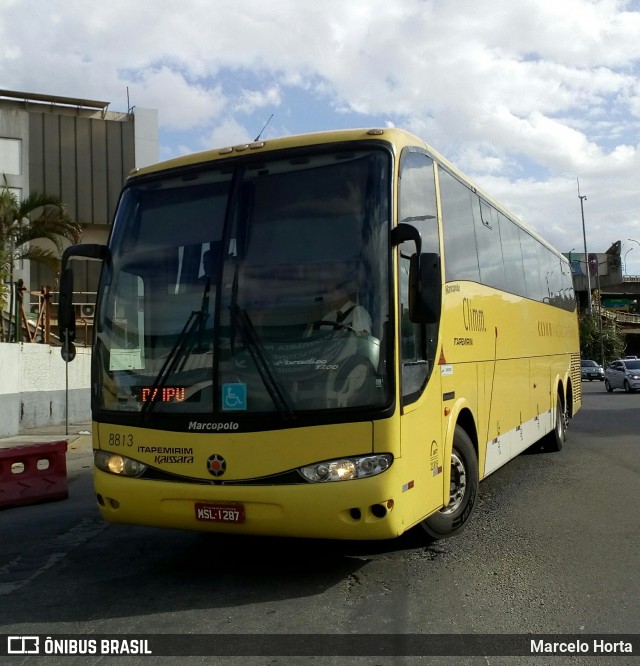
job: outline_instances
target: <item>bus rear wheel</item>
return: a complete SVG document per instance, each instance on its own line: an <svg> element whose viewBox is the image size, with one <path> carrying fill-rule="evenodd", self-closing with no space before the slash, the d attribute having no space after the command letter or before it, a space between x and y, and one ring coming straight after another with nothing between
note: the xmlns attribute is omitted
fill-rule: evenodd
<svg viewBox="0 0 640 666"><path fill-rule="evenodd" d="M544 443L547 450L556 451L560 451L561 450L566 439L567 421L568 419L562 396L559 391L557 396L556 415L556 420L554 428L551 432L546 435Z"/></svg>
<svg viewBox="0 0 640 666"><path fill-rule="evenodd" d="M470 517L476 501L479 482L477 456L472 442L465 430L461 426L456 426L451 457L450 499L448 506L421 522L421 526L428 536L434 539L441 539L454 535L462 529Z"/></svg>

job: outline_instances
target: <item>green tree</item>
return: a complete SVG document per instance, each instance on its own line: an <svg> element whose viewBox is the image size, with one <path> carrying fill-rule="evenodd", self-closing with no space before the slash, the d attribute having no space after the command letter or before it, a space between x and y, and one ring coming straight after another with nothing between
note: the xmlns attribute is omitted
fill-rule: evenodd
<svg viewBox="0 0 640 666"><path fill-rule="evenodd" d="M580 315L579 321L581 358L586 359L593 359L605 364L623 355L626 344L624 335L614 319L602 318L596 310L590 314L584 313Z"/></svg>
<svg viewBox="0 0 640 666"><path fill-rule="evenodd" d="M34 192L21 202L9 188L6 179L0 191L0 340L6 340L3 313L8 307L11 317L14 275L16 262L22 260L34 261L48 266L55 275L59 273L61 257L65 240L75 243L79 242L82 234L82 226L70 216L65 206L59 198ZM54 249L49 249L42 242L49 240Z"/></svg>

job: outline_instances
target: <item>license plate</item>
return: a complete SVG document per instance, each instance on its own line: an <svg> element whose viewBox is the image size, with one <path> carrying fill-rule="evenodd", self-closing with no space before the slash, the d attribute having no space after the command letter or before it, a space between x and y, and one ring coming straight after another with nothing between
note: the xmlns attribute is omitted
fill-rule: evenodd
<svg viewBox="0 0 640 666"><path fill-rule="evenodd" d="M208 522L232 523L239 524L245 522L245 517L244 506L240 504L195 503L195 516L197 520Z"/></svg>

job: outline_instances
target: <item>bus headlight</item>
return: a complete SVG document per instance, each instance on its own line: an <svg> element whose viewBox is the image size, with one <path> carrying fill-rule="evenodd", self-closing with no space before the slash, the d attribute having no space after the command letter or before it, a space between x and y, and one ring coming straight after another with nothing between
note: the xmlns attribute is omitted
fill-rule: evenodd
<svg viewBox="0 0 640 666"><path fill-rule="evenodd" d="M94 461L97 468L103 471L114 474L131 477L138 477L143 474L147 467L145 464L122 455L100 450L96 450L94 454Z"/></svg>
<svg viewBox="0 0 640 666"><path fill-rule="evenodd" d="M326 461L305 466L298 469L299 473L308 481L313 482L340 481L371 477L384 472L392 463L394 457L390 454L373 455L352 457Z"/></svg>

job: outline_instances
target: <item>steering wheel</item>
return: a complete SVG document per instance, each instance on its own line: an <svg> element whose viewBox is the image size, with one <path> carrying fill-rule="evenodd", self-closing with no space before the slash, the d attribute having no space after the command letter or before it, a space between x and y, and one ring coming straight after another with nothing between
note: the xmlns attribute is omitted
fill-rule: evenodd
<svg viewBox="0 0 640 666"><path fill-rule="evenodd" d="M329 326L336 330L346 330L351 332L356 333L356 331L351 325L346 323L328 320L318 320L313 322L312 327L315 330L319 329L322 326Z"/></svg>

